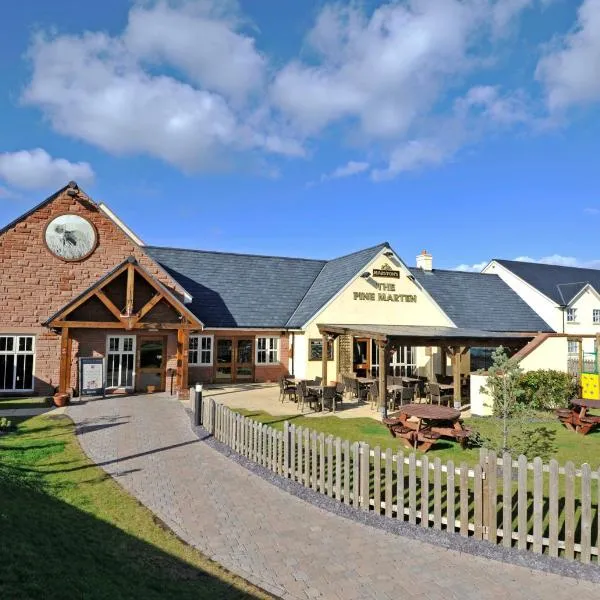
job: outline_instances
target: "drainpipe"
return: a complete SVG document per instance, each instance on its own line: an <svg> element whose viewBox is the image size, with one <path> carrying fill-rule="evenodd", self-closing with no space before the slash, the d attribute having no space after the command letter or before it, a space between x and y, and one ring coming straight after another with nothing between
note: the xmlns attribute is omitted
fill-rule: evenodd
<svg viewBox="0 0 600 600"><path fill-rule="evenodd" d="M291 367L292 367L291 371L291 375L294 376L295 372L295 334L296 333L292 332L291 347L291 356L292 362Z"/></svg>

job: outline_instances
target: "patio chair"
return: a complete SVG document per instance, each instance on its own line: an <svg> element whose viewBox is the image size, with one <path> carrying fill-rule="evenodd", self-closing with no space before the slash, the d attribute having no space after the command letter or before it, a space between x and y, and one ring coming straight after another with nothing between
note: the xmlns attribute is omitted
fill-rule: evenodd
<svg viewBox="0 0 600 600"><path fill-rule="evenodd" d="M358 403L368 400L367 399L369 391L369 388L360 384L360 382L356 379L353 380L354 390L354 395L357 399Z"/></svg>
<svg viewBox="0 0 600 600"><path fill-rule="evenodd" d="M289 382L285 377L282 377L279 382L280 386L280 396L279 398L282 403L285 401L286 396L296 402L297 400L297 387Z"/></svg>
<svg viewBox="0 0 600 600"><path fill-rule="evenodd" d="M344 385L344 392L348 397L350 399L354 396L355 388L353 379L349 376L347 375L343 375L342 377Z"/></svg>
<svg viewBox="0 0 600 600"><path fill-rule="evenodd" d="M338 398L337 393L337 386L324 386L322 390L322 398L323 408L329 410L333 410L334 404Z"/></svg>
<svg viewBox="0 0 600 600"><path fill-rule="evenodd" d="M428 395L430 403L436 403L440 405L444 403L450 404L453 398L453 392L442 392L440 389L439 384L431 382L429 382L428 387Z"/></svg>
<svg viewBox="0 0 600 600"><path fill-rule="evenodd" d="M322 377L318 376L316 376L314 380L315 385L321 385L322 381Z"/></svg>
<svg viewBox="0 0 600 600"><path fill-rule="evenodd" d="M308 404L309 408L314 408L313 406L315 403L320 401L320 399L315 393L311 392L307 389L307 381L300 381L297 386L298 390L299 406L302 413L304 410L304 405Z"/></svg>
<svg viewBox="0 0 600 600"><path fill-rule="evenodd" d="M335 387L336 387L336 399L339 403L343 403L345 388L344 383L340 382L338 382Z"/></svg>
<svg viewBox="0 0 600 600"><path fill-rule="evenodd" d="M377 381L376 381L369 385L367 395L370 405L372 411L375 407L379 398L379 386Z"/></svg>

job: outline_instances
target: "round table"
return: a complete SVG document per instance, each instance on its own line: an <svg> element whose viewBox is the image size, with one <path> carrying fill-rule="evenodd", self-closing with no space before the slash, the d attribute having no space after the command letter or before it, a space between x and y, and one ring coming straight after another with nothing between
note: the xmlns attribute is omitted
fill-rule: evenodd
<svg viewBox="0 0 600 600"><path fill-rule="evenodd" d="M460 411L451 407L429 404L408 404L400 406L399 411L402 414L420 419L443 420L454 421L459 419L461 415Z"/></svg>

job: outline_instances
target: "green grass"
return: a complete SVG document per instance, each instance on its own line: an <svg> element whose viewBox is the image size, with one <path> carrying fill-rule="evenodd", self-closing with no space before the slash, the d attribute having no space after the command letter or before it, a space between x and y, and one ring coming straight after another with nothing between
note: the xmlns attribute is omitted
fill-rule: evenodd
<svg viewBox="0 0 600 600"><path fill-rule="evenodd" d="M86 458L77 442L72 422L65 416L41 416L26 420L19 420L17 432L0 435L0 597L15 599L112 598L177 599L208 598L268 598L266 594L225 570L180 540L113 480Z"/></svg>
<svg viewBox="0 0 600 600"><path fill-rule="evenodd" d="M51 407L51 399L43 397L21 397L1 398L0 396L0 410L34 408L40 408Z"/></svg>
<svg viewBox="0 0 600 600"><path fill-rule="evenodd" d="M355 442L367 442L372 448L378 446L383 450L390 448L394 451L399 448L406 452L405 446L391 436L386 426L371 418L360 418L344 419L333 416L312 418L295 415L283 416L274 416L262 411L239 409L232 409L259 422L270 424L277 429L282 429L285 419L297 426L312 428L311 429ZM552 415L539 422L555 434L556 453L554 457L561 465L570 460L577 466L587 462L594 469L600 468L600 429L585 436L579 435L566 429ZM440 440L427 454L431 461L438 457L443 461L453 460L456 465L462 461L472 464L478 463L479 449L462 449L459 444L450 440ZM491 436L495 428L493 417L473 417L465 420L465 425L485 436Z"/></svg>

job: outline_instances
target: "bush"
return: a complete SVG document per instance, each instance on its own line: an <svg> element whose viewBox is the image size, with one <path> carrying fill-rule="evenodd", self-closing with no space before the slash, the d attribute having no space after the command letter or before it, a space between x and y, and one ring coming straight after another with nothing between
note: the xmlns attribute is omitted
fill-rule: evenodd
<svg viewBox="0 0 600 600"><path fill-rule="evenodd" d="M552 410L558 408L564 408L569 406L569 402L575 395L577 391L577 385L572 376L566 373L554 370L539 370L522 373L520 383L523 393L519 398L519 402L534 410Z"/></svg>

